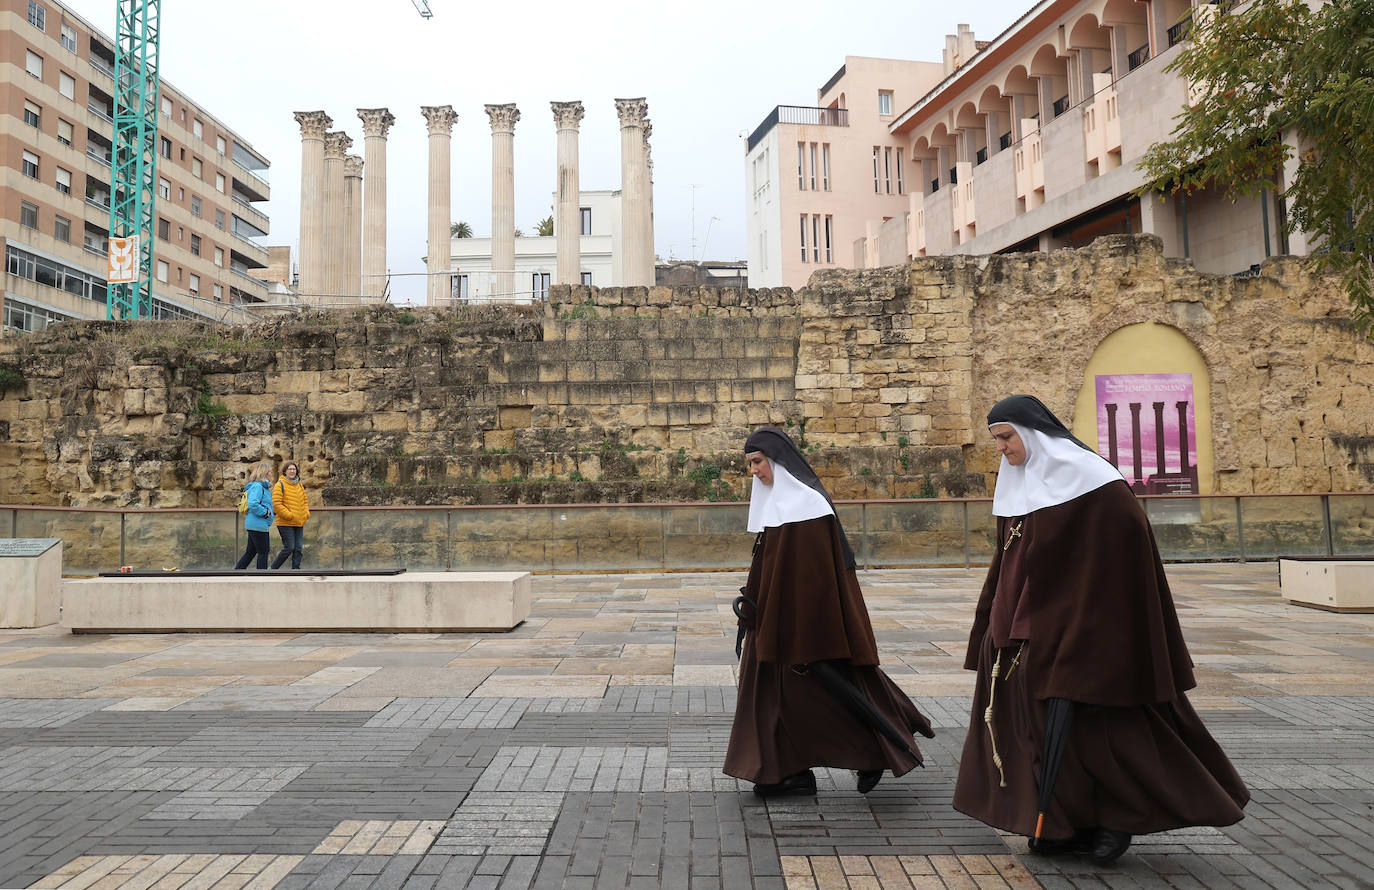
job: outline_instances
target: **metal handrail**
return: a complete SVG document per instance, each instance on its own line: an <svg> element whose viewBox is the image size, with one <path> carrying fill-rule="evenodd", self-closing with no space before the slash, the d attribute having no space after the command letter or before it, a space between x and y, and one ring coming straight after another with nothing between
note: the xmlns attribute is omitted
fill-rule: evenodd
<svg viewBox="0 0 1374 890"><path fill-rule="evenodd" d="M1148 42L1128 54L1128 71L1132 71L1139 67L1150 59L1150 46Z"/></svg>

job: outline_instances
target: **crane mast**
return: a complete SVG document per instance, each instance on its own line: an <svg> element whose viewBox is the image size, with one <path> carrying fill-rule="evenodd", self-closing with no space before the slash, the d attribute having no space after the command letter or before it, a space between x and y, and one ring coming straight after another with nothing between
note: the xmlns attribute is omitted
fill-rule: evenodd
<svg viewBox="0 0 1374 890"><path fill-rule="evenodd" d="M114 102L114 127L110 217L110 284L108 288L107 317L111 319L147 318L152 316L152 296L155 204L157 196L158 121L159 87L158 58L160 0L118 0L117 12ZM136 238L136 250L127 239Z"/></svg>

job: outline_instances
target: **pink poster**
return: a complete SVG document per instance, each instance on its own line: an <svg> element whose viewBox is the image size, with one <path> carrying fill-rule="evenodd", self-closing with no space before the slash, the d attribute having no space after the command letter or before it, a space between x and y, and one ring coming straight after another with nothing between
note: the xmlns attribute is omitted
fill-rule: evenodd
<svg viewBox="0 0 1374 890"><path fill-rule="evenodd" d="M1160 494L1198 494L1198 480L1192 374L1187 373L1162 374L1096 375L1096 392L1099 454L1119 468L1137 493Z"/></svg>

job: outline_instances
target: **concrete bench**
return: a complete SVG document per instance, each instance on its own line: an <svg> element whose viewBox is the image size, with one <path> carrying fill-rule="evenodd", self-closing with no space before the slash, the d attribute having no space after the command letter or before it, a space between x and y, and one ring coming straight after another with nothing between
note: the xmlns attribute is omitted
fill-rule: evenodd
<svg viewBox="0 0 1374 890"><path fill-rule="evenodd" d="M1305 559L1279 559L1280 587L1284 599L1295 604L1336 612L1374 612L1374 560Z"/></svg>
<svg viewBox="0 0 1374 890"><path fill-rule="evenodd" d="M75 633L297 631L464 632L511 630L530 615L531 575L527 572L410 572L395 575L325 576L243 572L231 575L179 577L176 573L159 576L105 577L63 581L62 624Z"/></svg>

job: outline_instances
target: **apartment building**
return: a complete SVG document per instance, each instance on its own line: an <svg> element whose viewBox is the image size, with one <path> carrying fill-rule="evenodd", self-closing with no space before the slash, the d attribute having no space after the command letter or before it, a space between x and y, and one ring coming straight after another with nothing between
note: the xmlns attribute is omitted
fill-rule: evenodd
<svg viewBox="0 0 1374 890"><path fill-rule="evenodd" d="M1081 246L1106 233L1153 233L1163 240L1166 255L1191 258L1201 272L1245 273L1272 254L1308 252L1305 237L1284 235L1284 207L1269 194L1232 201L1216 191L1137 198L1132 192L1146 181L1137 161L1151 145L1170 136L1176 116L1190 99L1190 84L1165 69L1187 40L1195 16L1223 14L1221 4L1185 0L1042 0L993 40L981 43L963 24L947 39L939 77L884 122L891 145L904 149L906 206L832 224L857 234L845 264L863 268L898 263L919 255L984 254ZM831 145L844 138L863 151L872 139L851 127L831 127ZM783 258L802 249L799 232L784 240ZM793 201L804 190L785 183Z"/></svg>
<svg viewBox="0 0 1374 890"><path fill-rule="evenodd" d="M0 172L4 186L0 209L0 235L6 259L3 287L3 327L34 331L63 318L106 318L106 261L112 170L114 40L52 0L0 0ZM154 317L234 319L243 315L241 307L266 301L268 287L251 273L268 265L268 251L259 241L269 230L269 218L254 205L269 199L268 162L252 145L163 79L160 86L154 252Z"/></svg>
<svg viewBox="0 0 1374 890"><path fill-rule="evenodd" d="M815 107L778 105L746 140L748 278L752 287L802 287L816 268L856 266L853 245L867 234L870 226L907 211L909 190L920 186L913 178L908 145L889 131L897 115L945 76L941 64L846 55L843 66L817 92L818 103Z"/></svg>

